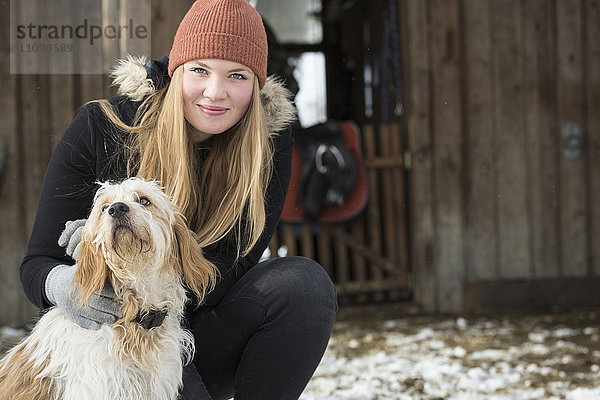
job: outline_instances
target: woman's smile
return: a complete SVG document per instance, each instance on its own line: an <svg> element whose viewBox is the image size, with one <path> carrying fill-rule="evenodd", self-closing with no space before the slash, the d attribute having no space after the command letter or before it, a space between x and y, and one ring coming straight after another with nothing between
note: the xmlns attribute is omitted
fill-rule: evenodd
<svg viewBox="0 0 600 400"><path fill-rule="evenodd" d="M209 105L205 105L199 104L198 106L200 110L206 114L207 115L212 117L216 117L220 116L224 114L228 111L228 108L224 107Z"/></svg>

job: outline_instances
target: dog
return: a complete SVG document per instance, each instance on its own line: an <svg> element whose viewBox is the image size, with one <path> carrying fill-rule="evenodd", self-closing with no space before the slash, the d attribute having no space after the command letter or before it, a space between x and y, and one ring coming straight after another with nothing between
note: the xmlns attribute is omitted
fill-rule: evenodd
<svg viewBox="0 0 600 400"><path fill-rule="evenodd" d="M93 207L83 229L74 282L79 292L79 301L84 305L92 293L101 291L107 281L111 283L123 310L123 317L111 325L103 325L98 331L82 329L55 307L43 315L26 338L10 350L0 362L0 394L3 399L22 400L138 400L175 400L182 385L182 366L192 361L194 350L193 336L180 325L187 297L186 286L201 300L214 284L215 268L204 258L193 233L187 227L183 215L155 182L148 182L138 178L130 178L119 183L102 183L95 195Z"/></svg>

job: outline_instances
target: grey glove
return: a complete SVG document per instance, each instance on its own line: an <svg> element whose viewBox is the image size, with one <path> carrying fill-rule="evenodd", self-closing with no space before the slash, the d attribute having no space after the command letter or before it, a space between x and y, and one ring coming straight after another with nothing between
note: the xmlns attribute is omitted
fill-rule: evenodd
<svg viewBox="0 0 600 400"><path fill-rule="evenodd" d="M76 260L80 248L82 233L83 228L87 220L85 219L79 219L74 221L66 221L65 227L58 240L58 244L62 247L66 247L66 253L74 259Z"/></svg>
<svg viewBox="0 0 600 400"><path fill-rule="evenodd" d="M73 286L73 280L77 266L58 265L49 272L45 284L45 290L47 299L53 304L60 308L64 313L80 326L86 329L95 330L99 330L102 324L109 324L114 322L123 316L123 312L119 303L115 301L116 296L114 290L108 282L100 293L93 293L88 300L88 307L79 304L78 299L79 292L76 286Z"/></svg>

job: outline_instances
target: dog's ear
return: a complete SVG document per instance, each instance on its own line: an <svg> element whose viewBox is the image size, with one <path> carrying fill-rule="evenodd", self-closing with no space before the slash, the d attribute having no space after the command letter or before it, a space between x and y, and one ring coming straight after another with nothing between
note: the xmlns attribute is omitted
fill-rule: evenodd
<svg viewBox="0 0 600 400"><path fill-rule="evenodd" d="M75 274L74 281L79 287L80 297L80 301L85 305L89 297L92 293L100 291L104 286L107 276L108 267L104 258L98 246L92 243L90 236L84 228L79 252L77 258L77 269Z"/></svg>
<svg viewBox="0 0 600 400"><path fill-rule="evenodd" d="M183 276L184 283L198 296L200 302L207 293L214 288L216 276L216 268L204 256L194 233L188 228L184 218L179 212L175 214L174 233L176 238L174 245L175 247L174 252L177 259L176 263L179 269L179 273Z"/></svg>

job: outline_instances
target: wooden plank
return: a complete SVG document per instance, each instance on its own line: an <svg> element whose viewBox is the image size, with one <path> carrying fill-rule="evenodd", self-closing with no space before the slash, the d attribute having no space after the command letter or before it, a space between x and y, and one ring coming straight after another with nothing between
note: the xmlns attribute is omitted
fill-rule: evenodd
<svg viewBox="0 0 600 400"><path fill-rule="evenodd" d="M331 242L330 238L329 227L325 225L320 225L318 234L317 238L318 260L323 267L332 279L334 279L334 269L332 264L331 255Z"/></svg>
<svg viewBox="0 0 600 400"><path fill-rule="evenodd" d="M314 246L314 241L313 243L314 236L312 230L312 224L306 222L301 224L301 255L310 259L314 259L315 255Z"/></svg>
<svg viewBox="0 0 600 400"><path fill-rule="evenodd" d="M403 287L399 287L400 290L394 290L388 291L388 299L391 301L399 301L403 298L403 293L409 285L408 272L409 267L408 250L408 231L406 181L405 171L403 165L392 169L393 180L394 184L394 202L393 204L395 216L396 240L395 247L396 254L395 257L397 261L396 268L398 272L398 276L405 282ZM390 146L392 157L405 163L404 162L403 132L400 124L396 119L390 123L391 135L389 146Z"/></svg>
<svg viewBox="0 0 600 400"><path fill-rule="evenodd" d="M394 168L400 168L404 166L403 158L393 157L380 157L365 159L365 164L366 168L379 169Z"/></svg>
<svg viewBox="0 0 600 400"><path fill-rule="evenodd" d="M0 121L0 145L3 151L4 163L0 165L2 172L0 176L0 217L2 224L0 231L0 292L0 301L3 306L3 310L0 314L0 325L7 325L15 327L22 327L33 314L21 287L19 276L19 266L25 250L26 236L24 221L24 187L22 183L22 178L24 162L20 162L19 153L22 138L18 129L17 105L18 91L18 75L10 74L10 50L9 29L1 29L0 34L0 53L4 55L0 60L0 86L3 90L0 94L0 107L2 114ZM9 8L10 1L0 2L0 21L4 27L9 27L11 14Z"/></svg>
<svg viewBox="0 0 600 400"><path fill-rule="evenodd" d="M279 235L279 229L277 229L273 235L270 242L269 243L268 247L270 252L270 258L274 258L277 257L277 254L279 247L280 240Z"/></svg>
<svg viewBox="0 0 600 400"><path fill-rule="evenodd" d="M47 132L49 108L47 95L48 95L47 75L31 74L27 75L21 75L19 81L17 111L20 144L18 159L22 161L23 173L21 183L24 189L23 203L25 230L28 236L31 231L37 207L41 185L48 161L50 152ZM45 19L46 4L34 4L29 2L21 5L21 11L27 16L41 21ZM36 62L42 63L43 57L38 57ZM35 70L40 70L43 66L38 66Z"/></svg>
<svg viewBox="0 0 600 400"><path fill-rule="evenodd" d="M372 249L363 243L356 240L353 236L348 234L338 227L332 227L330 232L335 240L343 243L354 251L354 253L363 256L370 262L371 270L371 275L374 275L377 270L378 279L383 279L384 271L388 273L389 276L397 276L398 271L393 262L378 253L372 252Z"/></svg>
<svg viewBox="0 0 600 400"><path fill-rule="evenodd" d="M379 170L381 177L381 185L379 188L382 198L382 217L380 220L383 228L384 250L383 254L394 263L398 264L397 247L397 235L396 228L398 223L397 216L395 212L394 203L395 185L393 172L389 169ZM381 123L379 126L380 154L385 157L391 157L391 126L387 123Z"/></svg>
<svg viewBox="0 0 600 400"><path fill-rule="evenodd" d="M558 160L560 150L556 139L555 114L556 100L555 70L556 66L554 11L553 3L543 0L523 2L523 18L522 22L524 47L523 72L524 76L524 102L527 106L524 113L525 133L527 140L527 159L529 207L531 214L531 250L532 276L546 278L559 276L560 249L559 238L559 181Z"/></svg>
<svg viewBox="0 0 600 400"><path fill-rule="evenodd" d="M23 157L26 166L24 175L25 189L25 228L28 236L32 229L40 192L47 165L52 151L52 139L50 133L51 126L50 115L50 92L49 77L47 73L24 75L21 80L21 92L19 108L19 118L22 125L23 146L18 157ZM27 16L37 16L38 21L47 21L49 16L53 14L52 7L46 3L35 3L28 2L21 6ZM36 69L40 72L45 72L52 68L47 65L51 59L51 53L37 56L38 67ZM38 43L42 44L43 40Z"/></svg>
<svg viewBox="0 0 600 400"><path fill-rule="evenodd" d="M408 283L408 270L409 266L408 253L408 235L407 202L406 183L404 165L404 149L402 137L402 129L399 122L392 122L391 127L391 137L390 146L394 158L402 161L402 165L393 169L394 195L394 207L396 216L395 220L396 226L396 258L398 262L397 267Z"/></svg>
<svg viewBox="0 0 600 400"><path fill-rule="evenodd" d="M126 15L127 10L126 9L128 0L102 0L101 2L102 22L103 26L111 25L116 27L121 25L123 23L120 19L121 15ZM121 46L127 43L127 39L123 40L103 38L102 58L103 65L103 69L105 72L110 71L116 61L119 57L122 51L126 52L127 48Z"/></svg>
<svg viewBox="0 0 600 400"><path fill-rule="evenodd" d="M377 170L373 169L368 169L369 189L369 201L367 205L367 214L369 234L369 247L373 253L380 255L384 254L380 230L383 225L382 220L381 210L379 205L380 201L380 196ZM367 157L377 157L377 152L376 145L375 130L372 124L366 124L362 127L364 151ZM379 280L383 279L383 274L381 270L375 268L371 265L370 274L372 279ZM376 301L382 301L381 295L376 295Z"/></svg>
<svg viewBox="0 0 600 400"><path fill-rule="evenodd" d="M40 114L37 135L39 135L39 150L40 157L37 161L41 165L35 176L38 187L34 197L37 210L37 203L46 171L46 168L50 160L54 148L53 145L54 141L52 133L52 116L51 95L50 75L46 74L38 75L39 83L36 88L37 102L38 107L36 111Z"/></svg>
<svg viewBox="0 0 600 400"><path fill-rule="evenodd" d="M375 251L381 253L381 243L379 227L380 226L381 216L380 210L378 205L379 201L377 169L369 169L367 170L369 182L369 201L367 205L367 214L369 233L369 246ZM375 157L376 153L375 134L373 125L369 124L365 124L362 128L363 136L363 140L365 155L368 157Z"/></svg>
<svg viewBox="0 0 600 400"><path fill-rule="evenodd" d="M37 207L40 192L47 165L53 150L51 132L50 82L48 73L52 71L49 65L55 58L52 53L47 53L38 58L40 73L31 77L29 84L26 98L28 111L23 113L23 119L28 120L33 112L37 114L27 129L32 131L25 133L29 141L36 149L26 149L28 163L34 159L34 167L29 173L28 180L28 191L27 195L28 203L27 231L31 232ZM44 2L32 5L40 18L40 21L48 21L49 16L54 15L53 5Z"/></svg>
<svg viewBox="0 0 600 400"><path fill-rule="evenodd" d="M21 200L24 204L24 215L25 229L27 233L31 232L37 206L41 184L47 164L47 151L43 150L44 135L40 129L42 114L38 111L42 105L38 94L42 84L40 75L22 75L20 79L18 110L20 133L20 147L18 157L23 160L24 170L20 184L24 189L24 196Z"/></svg>
<svg viewBox="0 0 600 400"><path fill-rule="evenodd" d="M462 151L462 107L460 95L461 85L461 66L460 61L461 53L459 15L459 4L457 0L437 1L431 11L433 91L436 96L432 99L434 132L433 151L433 175L435 210L434 219L436 226L436 239L438 270L439 310L443 312L461 309L461 285L465 275L463 249L463 215L461 193Z"/></svg>
<svg viewBox="0 0 600 400"><path fill-rule="evenodd" d="M389 112L385 107L389 102L389 97L386 89L386 67L378 61L383 51L388 51L383 46L384 28L382 24L373 22L383 17L383 2L373 2L367 11L369 23L365 27L368 31L367 36L363 40L363 62L367 65L371 65L373 74L371 82L365 84L370 85L370 92L365 96L370 96L370 111L366 110L365 115L368 119L372 129L367 131L363 137L364 149L367 156L378 157L383 154L383 143L387 134L387 129L383 122L387 120ZM389 222L390 215L388 190L390 182L389 175L389 170L371 170L369 179L372 198L369 204L371 208L369 216L369 224L373 233L377 232L377 237L373 240L371 248L385 258L390 259L390 237L392 233ZM386 276L382 270L370 265L370 280L384 280ZM374 293L372 298L375 303L385 301L385 292ZM368 97L365 97L365 105L369 101ZM372 212L377 206L377 214Z"/></svg>
<svg viewBox="0 0 600 400"><path fill-rule="evenodd" d="M89 101L107 97L105 93L108 89L108 85L105 81L105 75L93 74L82 74L74 76L75 92L75 96L76 100L75 103L78 107Z"/></svg>
<svg viewBox="0 0 600 400"><path fill-rule="evenodd" d="M573 123L577 125L583 134L583 88L583 39L581 2L577 0L565 0L556 3L557 39L557 71L558 121L559 135L557 139L561 147L560 168L560 198L561 260L562 272L564 276L584 276L588 270L588 258L589 250L587 237L588 233L587 221L589 217L587 199L586 174L587 152L583 151L580 157L573 159L567 158L562 150L564 146L563 131L568 124Z"/></svg>
<svg viewBox="0 0 600 400"><path fill-rule="evenodd" d="M574 278L562 278L553 279L521 279L494 281L486 281L472 282L464 284L465 311L473 312L509 310L542 310L566 309L574 307L600 307L600 293L597 289L600 285L600 277Z"/></svg>
<svg viewBox="0 0 600 400"><path fill-rule="evenodd" d="M336 284L336 290L339 295L359 294L358 295L370 293L378 294L392 290L398 292L398 300L409 300L411 293L408 289L397 289L403 287L403 282L390 279L379 281L374 281L372 280L364 282L347 282L343 284Z"/></svg>
<svg viewBox="0 0 600 400"><path fill-rule="evenodd" d="M295 233L294 232L294 224L285 223L283 226L283 245L285 245L287 249L287 254L291 256L298 255Z"/></svg>
<svg viewBox="0 0 600 400"><path fill-rule="evenodd" d="M120 54L126 53L136 55L140 55L151 56L152 34L152 4L151 0L121 0L120 25L125 26L129 25L129 19L133 19L135 30L135 34L130 33L122 36L119 47ZM119 55L111 60L111 66ZM178 2L173 2L172 1L171 6Z"/></svg>
<svg viewBox="0 0 600 400"><path fill-rule="evenodd" d="M415 300L425 312L437 311L438 295L437 257L434 243L432 163L432 131L431 112L432 91L429 25L430 2L420 1L400 0L400 9L402 13L401 24L403 28L403 36L411 39L407 41L406 68L406 106L408 118L408 131L409 147L412 153L411 195L412 209L411 219L412 223L411 232L413 241L411 262L415 280Z"/></svg>
<svg viewBox="0 0 600 400"><path fill-rule="evenodd" d="M492 117L493 96L492 87L492 53L490 31L490 2L477 0L464 0L463 11L463 22L465 41L464 58L465 129L468 154L466 170L469 176L468 188L465 194L466 209L465 244L465 262L467 270L467 279L472 280L493 278L499 276L498 242L496 217L497 213L497 177L495 167L496 148Z"/></svg>
<svg viewBox="0 0 600 400"><path fill-rule="evenodd" d="M531 274L530 241L527 202L527 183L526 142L523 134L524 126L523 80L522 76L523 48L521 41L520 4L517 0L499 0L491 2L494 87L495 119L495 134L497 146L496 155L496 167L498 174L498 220L500 263L500 271L503 278L525 277Z"/></svg>
<svg viewBox="0 0 600 400"><path fill-rule="evenodd" d="M65 72L73 71L73 59L71 55L64 54L63 56L57 58L53 73L49 78L49 85L50 127L50 148L54 149L58 141L76 113L74 99L74 80L72 74L66 74ZM71 5L71 0L54 0L52 9L53 17L57 18L66 9L70 9Z"/></svg>
<svg viewBox="0 0 600 400"><path fill-rule="evenodd" d="M591 252L590 257L590 272L596 276L600 276L600 135L596 134L600 131L600 48L597 43L600 36L600 8L597 2L591 1L585 1L584 19L585 33L585 46L584 51L586 58L585 75L586 107L587 111L585 124L588 128L584 130L590 133L588 139L588 161L590 201L591 206L590 213L590 240L589 247Z"/></svg>
<svg viewBox="0 0 600 400"><path fill-rule="evenodd" d="M49 78L50 104L50 139L50 147L54 149L63 133L69 125L75 115L77 107L74 102L74 79L72 75L51 75Z"/></svg>
<svg viewBox="0 0 600 400"><path fill-rule="evenodd" d="M349 246L350 253L353 267L353 274L356 282L367 282L367 263L366 258L354 250L354 246ZM366 243L365 232L366 232L365 223L365 214L361 213L357 218L350 223L351 227L351 235L353 239L360 243ZM360 296L356 299L358 303L364 303L368 301L368 297L364 296Z"/></svg>
<svg viewBox="0 0 600 400"><path fill-rule="evenodd" d="M128 51L127 46L128 40L126 34L121 36L123 39L109 38L103 37L102 42L102 75L101 84L99 77L95 78L99 81L93 83L94 87L96 91L91 92L91 98L88 93L86 100L111 97L116 91L116 87L111 87L111 79L108 74L114 66L117 60ZM128 21L124 21L128 14L127 6L132 3L128 0L102 0L100 3L102 22L103 26L119 26L128 25ZM133 51L131 54L138 54Z"/></svg>
<svg viewBox="0 0 600 400"><path fill-rule="evenodd" d="M94 74L77 74L73 76L74 94L74 103L77 109L89 101L107 97L104 90L108 90L106 81L105 83L104 75Z"/></svg>
<svg viewBox="0 0 600 400"><path fill-rule="evenodd" d="M88 101L104 97L105 84L104 77L101 73L104 62L102 43L98 41L91 46L88 40L84 39L75 39L74 44L73 61L76 68L76 73L74 82L75 86L75 103L77 107ZM102 25L102 2L94 3L82 3L75 11L74 16L77 22L87 19L89 25ZM91 74L90 71L97 71L99 66L99 71Z"/></svg>
<svg viewBox="0 0 600 400"><path fill-rule="evenodd" d="M36 89L35 87L36 105L35 112L39 114L38 126L36 134L39 136L39 147L38 151L41 157L35 160L40 163L40 170L36 172L35 180L38 186L37 190L32 195L37 208L37 202L39 198L39 194L47 166L53 151L52 128L51 98L50 73L57 72L51 64L54 65L54 60L60 58L58 52L49 52L39 59L43 65L37 78L38 82ZM35 3L43 17L42 21L49 21L49 18L53 17L58 13L54 8L54 4L44 3ZM27 113L24 117L27 118Z"/></svg>
<svg viewBox="0 0 600 400"><path fill-rule="evenodd" d="M54 39L46 42L52 46L52 51L46 53L43 68L45 73L54 74L69 74L73 72L72 60L73 50L69 51L69 46L72 40L66 39ZM72 4L72 0L53 0L50 7L48 2L38 4L46 8L43 23L50 25L68 25L72 27L77 26L79 22L74 22L71 14Z"/></svg>
<svg viewBox="0 0 600 400"><path fill-rule="evenodd" d="M350 267L348 258L347 247L344 242L334 237L333 240L334 244L335 260L335 280L336 284L343 284L350 281ZM339 227L338 230L343 230L343 227Z"/></svg>
<svg viewBox="0 0 600 400"><path fill-rule="evenodd" d="M172 2L168 2L161 0L151 0L152 12L152 36L151 53L153 60L169 54L175 34L180 22L193 3L193 0L181 0Z"/></svg>

